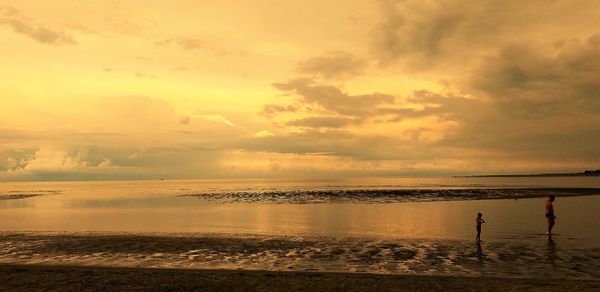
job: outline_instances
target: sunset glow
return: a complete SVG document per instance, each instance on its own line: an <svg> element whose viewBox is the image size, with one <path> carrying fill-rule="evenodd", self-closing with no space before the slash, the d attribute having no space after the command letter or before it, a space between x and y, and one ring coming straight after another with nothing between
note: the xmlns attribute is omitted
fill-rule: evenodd
<svg viewBox="0 0 600 292"><path fill-rule="evenodd" d="M501 173L563 172L596 169L600 161L600 39L598 2L590 1L373 1L359 0L337 1L73 1L0 0L0 181L192 178L268 178L406 176L431 176Z"/></svg>

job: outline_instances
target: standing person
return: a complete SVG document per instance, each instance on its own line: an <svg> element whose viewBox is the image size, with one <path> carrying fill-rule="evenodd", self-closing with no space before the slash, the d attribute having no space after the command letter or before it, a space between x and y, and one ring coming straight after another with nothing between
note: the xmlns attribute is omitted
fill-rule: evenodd
<svg viewBox="0 0 600 292"><path fill-rule="evenodd" d="M552 229L555 224L555 221L556 217L554 213L553 203L555 199L555 195L551 195L545 203L546 214L545 215L547 219L548 225L547 231L547 235L551 236L552 234Z"/></svg>
<svg viewBox="0 0 600 292"><path fill-rule="evenodd" d="M486 223L485 222L482 217L482 213L478 212L480 213L477 213L476 224L477 235L476 236L476 242L478 243L480 242L481 226L482 223Z"/></svg>

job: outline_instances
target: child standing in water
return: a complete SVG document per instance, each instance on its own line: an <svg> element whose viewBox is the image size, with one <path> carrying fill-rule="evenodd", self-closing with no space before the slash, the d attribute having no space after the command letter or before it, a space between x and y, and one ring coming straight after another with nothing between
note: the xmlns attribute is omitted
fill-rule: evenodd
<svg viewBox="0 0 600 292"><path fill-rule="evenodd" d="M477 213L476 224L476 228L477 232L476 241L478 243L480 242L481 226L482 223L486 223L485 222L482 217L482 213Z"/></svg>

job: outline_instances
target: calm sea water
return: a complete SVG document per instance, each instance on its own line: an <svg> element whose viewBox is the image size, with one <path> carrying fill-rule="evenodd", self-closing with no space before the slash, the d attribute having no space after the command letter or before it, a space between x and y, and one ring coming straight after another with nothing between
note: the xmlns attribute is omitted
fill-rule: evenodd
<svg viewBox="0 0 600 292"><path fill-rule="evenodd" d="M0 183L0 195L6 199L0 201L0 231L79 231L165 233L204 233L208 232L250 234L358 236L394 238L434 238L471 239L473 235L475 213L482 212L487 222L484 226L484 236L488 238L515 239L534 237L545 231L544 198L511 198L523 189L530 190L524 196L552 193L574 195L584 188L583 195L596 194L595 188L600 189L600 177L538 177L534 178L404 178L382 179L326 180L267 180L210 181L202 180L166 181L62 182L26 183ZM556 202L557 223L556 232L583 245L600 243L600 195L559 197ZM485 200L492 193L494 200Z"/></svg>

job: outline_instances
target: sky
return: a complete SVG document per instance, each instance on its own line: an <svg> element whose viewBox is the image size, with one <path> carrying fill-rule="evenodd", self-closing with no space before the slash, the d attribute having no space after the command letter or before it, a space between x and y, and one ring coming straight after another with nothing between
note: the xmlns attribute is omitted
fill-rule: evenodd
<svg viewBox="0 0 600 292"><path fill-rule="evenodd" d="M254 0L250 1L58 0L0 0L0 181L222 178L301 178L423 176L511 173L568 172L600 168L600 6L597 1L390 0L298 1Z"/></svg>

